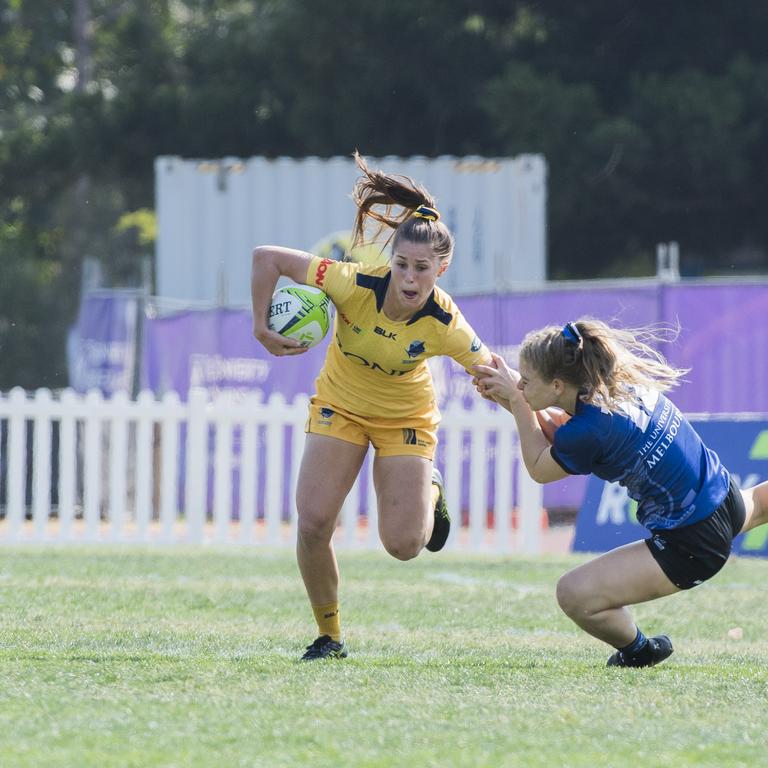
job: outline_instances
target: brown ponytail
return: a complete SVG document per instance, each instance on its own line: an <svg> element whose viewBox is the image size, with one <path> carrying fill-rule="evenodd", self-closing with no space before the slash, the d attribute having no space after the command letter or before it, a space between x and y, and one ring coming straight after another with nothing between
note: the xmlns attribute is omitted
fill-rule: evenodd
<svg viewBox="0 0 768 768"><path fill-rule="evenodd" d="M354 158L363 175L355 183L352 198L358 208L353 229L353 247L378 240L384 230L388 228L395 231L385 241L392 240L393 250L401 239L411 242L429 244L435 254L442 261L450 260L454 246L454 238L446 226L439 219L435 199L426 189L407 176L387 174L380 170L371 170L359 152L355 151ZM367 218L376 221L379 226L371 237L366 237ZM435 216L413 215L417 210L424 207L432 210Z"/></svg>

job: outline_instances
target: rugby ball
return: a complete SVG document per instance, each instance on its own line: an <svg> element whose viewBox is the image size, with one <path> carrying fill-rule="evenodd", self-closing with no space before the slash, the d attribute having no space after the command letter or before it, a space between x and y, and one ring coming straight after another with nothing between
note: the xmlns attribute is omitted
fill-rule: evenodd
<svg viewBox="0 0 768 768"><path fill-rule="evenodd" d="M318 344L327 334L330 324L330 299L322 290L314 287L296 284L281 287L273 294L268 317L268 328L284 336L299 341L303 347L312 347Z"/></svg>

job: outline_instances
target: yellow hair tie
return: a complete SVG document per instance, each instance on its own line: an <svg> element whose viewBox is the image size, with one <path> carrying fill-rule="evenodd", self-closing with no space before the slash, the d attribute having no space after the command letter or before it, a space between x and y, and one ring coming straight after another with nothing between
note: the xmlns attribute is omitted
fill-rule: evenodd
<svg viewBox="0 0 768 768"><path fill-rule="evenodd" d="M413 216L436 222L440 219L440 213L434 208L425 205L421 205L413 211Z"/></svg>

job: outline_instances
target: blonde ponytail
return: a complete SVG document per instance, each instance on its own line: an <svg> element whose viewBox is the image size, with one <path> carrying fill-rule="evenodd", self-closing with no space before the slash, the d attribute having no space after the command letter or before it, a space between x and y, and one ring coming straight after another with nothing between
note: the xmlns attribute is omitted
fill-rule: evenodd
<svg viewBox="0 0 768 768"><path fill-rule="evenodd" d="M549 326L526 336L520 349L520 358L530 364L542 378L548 381L558 378L578 388L584 401L614 410L622 403L632 398L635 389L651 388L666 392L678 385L689 369L673 368L651 344L673 341L679 333L679 328L662 325L654 325L631 329L616 329L599 320L583 318L564 327Z"/></svg>

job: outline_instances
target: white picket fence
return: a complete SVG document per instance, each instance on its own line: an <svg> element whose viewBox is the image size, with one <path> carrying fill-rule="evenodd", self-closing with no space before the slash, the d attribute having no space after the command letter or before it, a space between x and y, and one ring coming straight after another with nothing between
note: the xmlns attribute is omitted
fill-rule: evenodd
<svg viewBox="0 0 768 768"><path fill-rule="evenodd" d="M305 437L307 398L302 395L289 404L279 393L264 401L250 394L240 398L224 395L210 401L206 390L193 389L186 403L170 392L158 401L151 392L142 392L135 401L120 393L107 400L94 390L83 397L68 389L56 396L44 388L30 395L19 387L0 397L0 542L131 542L293 545L296 519L293 491ZM480 401L468 410L457 401L444 408L440 436L447 499L455 521L447 547L470 552L540 552L542 488L529 479L520 460L513 419ZM345 503L335 541L339 547L378 548L375 494L371 477L371 451L362 472ZM513 479L516 474L517 508L513 510Z"/></svg>

